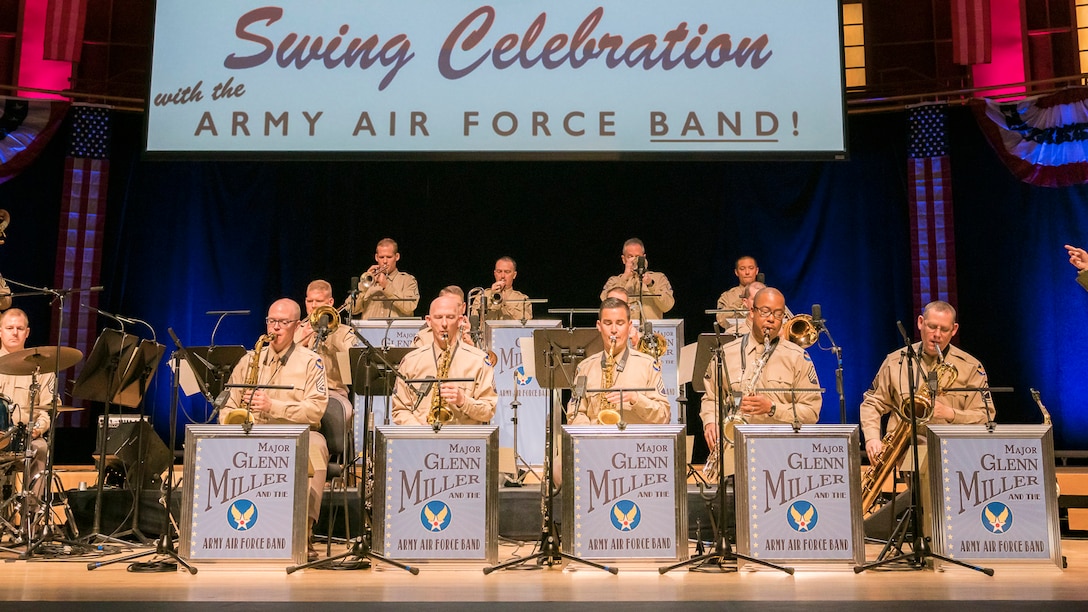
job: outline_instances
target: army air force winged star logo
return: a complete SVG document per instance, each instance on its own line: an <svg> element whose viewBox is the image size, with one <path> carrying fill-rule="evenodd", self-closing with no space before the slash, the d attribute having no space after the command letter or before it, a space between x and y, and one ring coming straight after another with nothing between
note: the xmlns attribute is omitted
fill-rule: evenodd
<svg viewBox="0 0 1088 612"><path fill-rule="evenodd" d="M423 507L420 518L424 527L433 532L437 531L441 531L448 527L451 519L451 512L449 506L443 502L435 500L430 502Z"/></svg>
<svg viewBox="0 0 1088 612"><path fill-rule="evenodd" d="M238 531L250 530L256 522L258 514L256 505L250 501L242 499L236 501L229 506L227 519L230 527Z"/></svg>
<svg viewBox="0 0 1088 612"><path fill-rule="evenodd" d="M631 531L638 527L641 519L641 514L640 509L637 504L629 500L621 500L612 506L612 513L610 517L611 522L614 528L620 531Z"/></svg>
<svg viewBox="0 0 1088 612"><path fill-rule="evenodd" d="M1010 508L1002 502L995 501L988 504L983 508L982 517L982 523L985 528L992 533L1005 533L1011 528L1012 522L1012 513Z"/></svg>
<svg viewBox="0 0 1088 612"><path fill-rule="evenodd" d="M801 500L793 503L789 506L787 520L792 529L798 532L807 532L812 531L818 522L819 516L815 506L809 502Z"/></svg>

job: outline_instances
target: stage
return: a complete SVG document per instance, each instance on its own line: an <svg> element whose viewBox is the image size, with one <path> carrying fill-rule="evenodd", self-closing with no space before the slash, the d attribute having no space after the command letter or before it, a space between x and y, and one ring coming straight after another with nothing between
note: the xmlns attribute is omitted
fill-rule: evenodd
<svg viewBox="0 0 1088 612"><path fill-rule="evenodd" d="M699 573L682 569L660 576L656 564L620 564L618 576L576 564L541 570L511 569L483 576L483 564L422 566L418 576L378 563L371 570L349 571L304 570L288 575L282 565L201 563L197 573L133 574L122 564L87 571L87 557L74 561L9 561L0 566L3 600L32 603L34 609L68 609L77 601L80 609L108 606L112 610L181 609L286 609L331 607L341 602L367 602L369 610L408 606L447 610L509 609L514 603L522 610L562 609L581 610L702 609L726 601L731 609L785 610L798 608L828 610L917 608L921 605L962 610L1033 609L1084 609L1088 602L1088 540L1063 540L1061 550L1068 559L1068 568L1017 569L995 565L994 577L957 567L943 571L886 568L855 575L849 567L834 570L798 568L794 576L768 569L730 573ZM503 559L515 554L515 546L504 545L499 549ZM531 543L519 551L524 555L532 549ZM879 551L870 546L870 559Z"/></svg>

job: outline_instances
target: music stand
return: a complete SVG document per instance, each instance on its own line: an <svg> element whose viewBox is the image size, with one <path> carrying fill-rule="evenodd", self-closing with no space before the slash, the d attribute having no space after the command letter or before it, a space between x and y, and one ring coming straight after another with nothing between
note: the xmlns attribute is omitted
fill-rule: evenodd
<svg viewBox="0 0 1088 612"><path fill-rule="evenodd" d="M164 352L165 346L150 340L142 340L134 348L126 371L120 376L120 386L115 396L115 403L122 406L137 407L140 420L144 420L143 401L147 387ZM132 532L142 539L146 539L139 528L141 490L145 487L145 464L149 442L144 440L145 428L139 426L136 431L136 444L138 460L134 472L127 480L133 490ZM153 479L147 484L156 484ZM105 453L106 449L102 447L101 452ZM152 478L158 475L152 474Z"/></svg>
<svg viewBox="0 0 1088 612"><path fill-rule="evenodd" d="M542 504L542 533L537 552L525 557L514 558L482 570L485 575L497 570L525 563L532 560L539 560L538 565L552 566L566 559L617 574L618 568L593 562L562 551L559 545L559 532L555 524L552 486L553 472L553 433L558 427L558 414L555 408L555 391L573 387L574 376L578 363L589 355L603 350L603 342L597 329L536 329L533 334L535 366L538 378L542 372L547 372L548 380L544 387L553 391L548 394L547 419L543 473L541 480Z"/></svg>
<svg viewBox="0 0 1088 612"><path fill-rule="evenodd" d="M374 552L372 546L372 531L366 508L366 473L371 445L368 440L372 401L374 393L371 383L378 380L379 372L383 368L397 376L401 376L395 365L390 360L386 350L378 350L353 328L357 336L366 346L349 349L349 356L351 360L352 384L353 389L359 389L361 384L364 397L364 407L363 422L364 432L362 448L358 456L363 466L364 476L357 484L360 503L360 511L362 515L360 535L352 540L346 551L338 555L286 568L286 573L290 574L298 570L311 568L352 570L370 568L369 559L381 561L418 576L419 568L407 565ZM337 564L339 560L351 558L357 560ZM388 386L388 391L392 392L392 386ZM398 349L387 349L391 352Z"/></svg>
<svg viewBox="0 0 1088 612"><path fill-rule="evenodd" d="M186 349L186 360L198 380L202 382L201 388L207 395L209 403L213 403L223 390L236 364L246 355L247 351L245 347L236 345L226 346L199 346Z"/></svg>
<svg viewBox="0 0 1088 612"><path fill-rule="evenodd" d="M89 543L101 540L124 544L128 542L101 533L101 521L105 475L106 451L109 425L110 405L115 403L117 391L121 388L121 380L136 348L138 337L110 328L103 330L95 343L73 388L73 396L86 400L104 403L103 421L98 433L97 483L92 533L81 538ZM132 533L144 544L150 542L136 527L120 534ZM138 504L138 499L134 499L134 503Z"/></svg>

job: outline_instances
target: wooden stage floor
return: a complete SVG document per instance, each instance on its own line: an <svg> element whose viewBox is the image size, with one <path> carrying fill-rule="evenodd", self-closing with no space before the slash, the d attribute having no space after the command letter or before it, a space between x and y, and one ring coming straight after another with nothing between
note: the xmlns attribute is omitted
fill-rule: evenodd
<svg viewBox="0 0 1088 612"><path fill-rule="evenodd" d="M114 611L180 609L251 609L272 610L333 608L347 602L368 602L367 608L381 610L409 605L416 609L465 610L497 609L542 610L640 610L721 608L771 610L803 608L824 610L917 608L920 603L938 609L968 610L1023 609L1088 609L1088 540L1067 540L1061 542L1068 569L995 566L994 577L955 567L942 570L913 570L892 566L855 575L852 569L798 569L794 576L766 568L729 573L700 573L682 569L660 576L656 564L619 564L618 576L577 564L539 570L513 569L483 575L483 564L422 566L418 577L377 562L373 569L356 571L304 570L288 575L283 565L200 563L197 573L138 574L127 571L124 563L89 571L86 564L94 558L17 561L9 554L0 554L0 601L23 602L33 609L105 609ZM519 549L505 545L500 548L500 558L530 554L533 542ZM873 559L880 550L871 545L868 556Z"/></svg>

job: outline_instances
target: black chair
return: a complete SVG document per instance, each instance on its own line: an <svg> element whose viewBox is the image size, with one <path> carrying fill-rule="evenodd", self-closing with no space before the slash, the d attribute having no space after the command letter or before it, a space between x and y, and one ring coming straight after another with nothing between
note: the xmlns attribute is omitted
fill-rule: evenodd
<svg viewBox="0 0 1088 612"><path fill-rule="evenodd" d="M342 405L338 398L330 396L328 406L322 419L320 430L325 439L329 454L326 477L330 495L340 491L343 504L345 541L350 541L351 535L347 488L348 467L353 461L353 442L346 415L351 414L350 407ZM327 553L331 555L331 547L339 506L330 500L330 515L327 524Z"/></svg>

